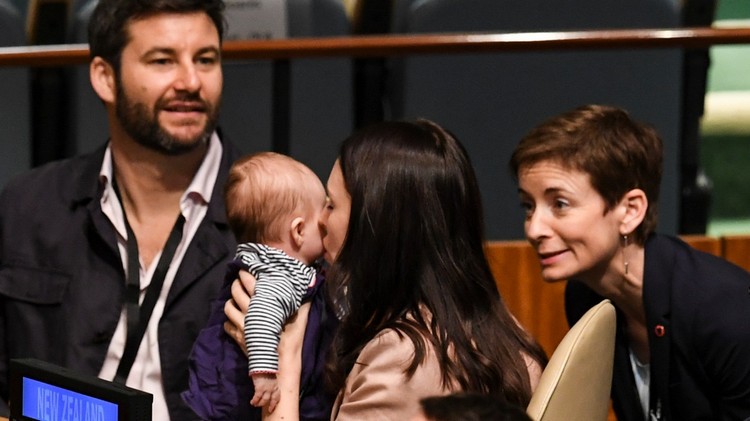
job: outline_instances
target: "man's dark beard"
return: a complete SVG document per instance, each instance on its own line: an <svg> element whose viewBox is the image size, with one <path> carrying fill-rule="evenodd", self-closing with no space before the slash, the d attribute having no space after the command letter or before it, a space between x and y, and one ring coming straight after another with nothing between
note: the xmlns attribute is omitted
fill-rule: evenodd
<svg viewBox="0 0 750 421"><path fill-rule="evenodd" d="M145 104L131 101L122 88L122 83L118 81L117 86L116 115L127 134L141 145L166 155L176 156L188 153L205 144L213 132L216 126L218 110L202 100L198 94L185 94L176 99L180 100L203 103L208 119L204 131L191 140L181 140L171 135L162 128L158 121L158 111L163 108L162 100L158 100L151 115Z"/></svg>

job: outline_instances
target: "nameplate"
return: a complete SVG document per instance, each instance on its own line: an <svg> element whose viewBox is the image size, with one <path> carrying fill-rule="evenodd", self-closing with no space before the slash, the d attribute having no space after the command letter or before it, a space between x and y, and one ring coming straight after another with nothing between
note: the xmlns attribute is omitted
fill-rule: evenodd
<svg viewBox="0 0 750 421"><path fill-rule="evenodd" d="M10 364L10 380L9 385L10 421L151 421L153 396L151 394L98 378L92 375L87 375L40 360L30 359L11 359Z"/></svg>
<svg viewBox="0 0 750 421"><path fill-rule="evenodd" d="M32 419L43 421L118 421L118 405L104 400L32 379L23 377L23 387L22 416Z"/></svg>

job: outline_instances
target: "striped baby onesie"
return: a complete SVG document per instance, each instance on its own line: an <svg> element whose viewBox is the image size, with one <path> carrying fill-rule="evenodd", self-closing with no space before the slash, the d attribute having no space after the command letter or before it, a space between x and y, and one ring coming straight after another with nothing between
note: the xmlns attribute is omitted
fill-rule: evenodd
<svg viewBox="0 0 750 421"><path fill-rule="evenodd" d="M282 329L287 320L298 310L303 296L310 287L314 286L316 275L315 269L290 256L281 250L256 243L243 243L238 246L236 256L256 279L255 293L245 314L244 327L244 337L248 352L248 368L251 375L255 373L276 373L278 369L278 358L277 349Z"/></svg>

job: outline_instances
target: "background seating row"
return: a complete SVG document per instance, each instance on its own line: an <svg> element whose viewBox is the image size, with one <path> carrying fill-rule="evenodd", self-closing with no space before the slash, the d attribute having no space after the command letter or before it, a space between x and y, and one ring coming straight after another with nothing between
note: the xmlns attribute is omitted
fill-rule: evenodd
<svg viewBox="0 0 750 421"><path fill-rule="evenodd" d="M660 202L660 230L669 233L705 232L705 207L696 206L694 182L698 165L695 146L705 87L706 66L690 66L696 54L678 49L645 49L637 50L490 53L417 56L371 60L331 59L295 59L290 62L252 61L226 61L224 100L221 122L223 132L246 152L273 149L274 129L289 131L287 152L309 165L325 180L340 141L356 127L381 118L392 119L424 117L434 119L454 132L466 144L479 177L487 220L487 237L496 241L522 238L522 214L517 205L515 186L506 169L511 150L526 131L547 117L585 103L602 103L627 108L637 118L655 125L666 144L665 173ZM376 3L360 0L349 17L342 0L286 0L288 37L348 36L359 33L385 32L404 34L444 32L499 32L672 27L712 20L713 0L635 0L627 2L612 0L403 0ZM21 74L16 79L28 78L26 84L0 78L0 89L10 86L18 93L0 100L9 111L1 115L18 131L12 134L12 154L0 175L0 186L13 174L34 165L93 149L107 140L105 112L89 86L87 66L81 65L58 69L0 69ZM67 4L72 14L64 19L64 42L85 43L85 28L96 0L55 0ZM19 45L18 28L23 28L23 15L16 12L15 38L0 45ZM288 73L289 85L277 89L275 75L279 68ZM289 104L288 121L279 120L275 107L280 101ZM710 4L700 14L688 13L696 2ZM242 33L242 28L229 26L229 33Z"/></svg>

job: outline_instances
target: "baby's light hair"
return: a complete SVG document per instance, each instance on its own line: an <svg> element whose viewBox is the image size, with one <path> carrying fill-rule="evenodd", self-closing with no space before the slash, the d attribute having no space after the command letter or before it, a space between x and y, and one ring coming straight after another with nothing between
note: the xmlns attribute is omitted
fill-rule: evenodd
<svg viewBox="0 0 750 421"><path fill-rule="evenodd" d="M286 227L286 223L309 206L313 195L310 189L310 176L319 181L317 177L308 167L288 156L273 152L260 152L240 158L231 167L226 185L224 195L227 211L228 222L238 242L248 242L265 243L280 241Z"/></svg>

